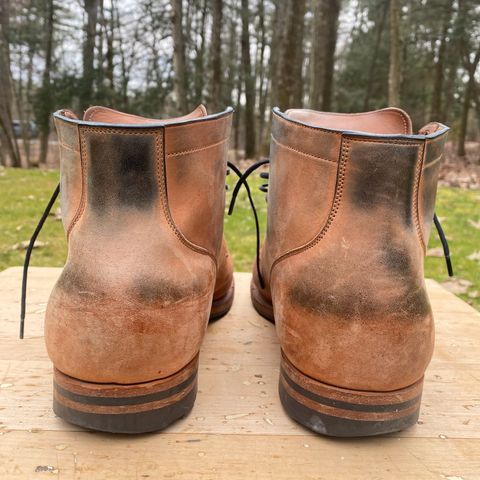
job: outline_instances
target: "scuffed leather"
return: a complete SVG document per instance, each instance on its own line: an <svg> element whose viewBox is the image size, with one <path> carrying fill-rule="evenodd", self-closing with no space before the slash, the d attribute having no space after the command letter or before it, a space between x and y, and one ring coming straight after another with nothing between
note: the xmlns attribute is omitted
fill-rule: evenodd
<svg viewBox="0 0 480 480"><path fill-rule="evenodd" d="M69 122L68 127L77 130L81 154L75 175L70 179L80 190L79 207L70 227L68 260L48 302L45 323L45 335L48 352L56 368L69 376L92 382L137 383L166 377L178 371L197 355L207 326L212 299L218 283L231 285L233 278L226 245L222 244L223 218L218 215L218 205L224 206L225 149L210 151L208 159L200 153L189 157L190 162L208 171L199 181L205 182L208 175L223 186L213 188L213 195L205 184L204 195L197 191L176 197L168 190L169 180L166 165L167 152L165 139L176 135L176 131L168 132L176 123L140 128L134 128ZM178 225L172 215L171 204L187 202L209 221L214 217L219 224L205 233L203 245L190 235L186 224ZM231 115L227 113L212 123L209 117L186 124L187 129L177 132L184 136L186 145L190 145L190 136L197 137L196 130L215 129L223 122L222 132L228 135ZM176 173L189 175L190 164L181 164ZM62 198L62 211L70 198L67 191ZM208 245L218 245L217 249L207 249Z"/></svg>
<svg viewBox="0 0 480 480"><path fill-rule="evenodd" d="M353 122L345 121L344 131L338 130L338 152L331 151L330 158L336 158L333 181L329 180L332 175L332 162L317 161L306 168L304 151L311 154L318 145L325 147L324 130L330 128L329 115L318 115L322 120L319 130L307 125L303 136L297 122L300 116L297 112L291 122L281 116L282 130L273 135L269 192L268 231L261 255L262 271L268 287L262 291L259 287L258 277L254 271L255 286L266 300L271 295L277 331L283 352L300 371L319 381L344 388L375 391L390 391L411 385L422 377L432 355L434 340L433 316L425 287L423 270L424 244L427 240L432 217L437 176L428 164L441 156L446 130L442 125L440 134L415 136L404 130L404 121L388 128L390 136L371 134L376 121L369 121L369 132L350 133ZM308 204L306 195L298 190L297 178L303 179L303 175L317 179L318 190L305 178L313 203ZM288 146L293 139L297 151L288 156L274 145L275 140ZM324 198L323 210L319 205L318 193ZM298 236L308 231L309 242ZM291 236L290 245L280 237ZM278 248L282 241L288 248ZM298 216L292 221L296 207ZM337 129L339 119L334 117Z"/></svg>
<svg viewBox="0 0 480 480"><path fill-rule="evenodd" d="M55 119L55 125L57 130L60 159L60 187L61 196L60 200L62 205L61 212L64 229L68 231L78 210L82 193L80 150L77 127L59 119Z"/></svg>

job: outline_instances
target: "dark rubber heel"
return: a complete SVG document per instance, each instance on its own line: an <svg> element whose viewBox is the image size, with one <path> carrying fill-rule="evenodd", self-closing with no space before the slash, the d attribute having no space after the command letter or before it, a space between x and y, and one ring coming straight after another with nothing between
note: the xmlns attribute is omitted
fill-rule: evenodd
<svg viewBox="0 0 480 480"><path fill-rule="evenodd" d="M149 382L128 385L93 383L82 381L68 376L55 369L54 374L54 390L53 411L60 417L70 423L94 430L116 433L145 433L163 429L172 423L188 414L192 408L197 394L198 354L184 369L167 378Z"/></svg>
<svg viewBox="0 0 480 480"><path fill-rule="evenodd" d="M399 431L416 424L419 415L423 382L423 378L411 386L399 390L388 392L377 392L350 390L325 384L306 376L294 367L282 353L282 360L279 387L279 392L282 405L289 416L307 428L323 435L339 437L354 437L379 435Z"/></svg>

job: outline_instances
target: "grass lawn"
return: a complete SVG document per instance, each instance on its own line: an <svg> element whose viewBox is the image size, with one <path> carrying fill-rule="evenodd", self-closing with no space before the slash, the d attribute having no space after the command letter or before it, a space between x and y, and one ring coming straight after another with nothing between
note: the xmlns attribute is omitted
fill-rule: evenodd
<svg viewBox="0 0 480 480"><path fill-rule="evenodd" d="M426 276L434 279L442 283L447 281L450 288L480 311L480 191L454 188L440 188L438 194L437 213L441 220L451 248L454 270L456 276L454 280L448 280L444 259L440 254L440 243L433 228L429 246L430 255L426 260ZM23 264L25 250L13 246L29 239L58 181L58 171L28 170L12 169L0 169L0 270ZM225 218L225 234L238 271L250 271L254 259L255 249L255 234L253 218L245 193L241 192L233 215ZM66 244L61 222L51 216L45 225L40 235L39 240L48 244L34 250L32 257L32 266L62 266L66 256ZM266 203L263 194L256 188L262 180L256 174L251 183L258 209L263 232L266 224ZM231 186L235 179L230 175L229 182Z"/></svg>

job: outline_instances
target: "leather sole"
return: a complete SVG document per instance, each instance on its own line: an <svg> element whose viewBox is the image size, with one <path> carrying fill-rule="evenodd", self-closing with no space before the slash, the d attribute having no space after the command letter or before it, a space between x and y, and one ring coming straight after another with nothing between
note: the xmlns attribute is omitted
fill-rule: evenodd
<svg viewBox="0 0 480 480"><path fill-rule="evenodd" d="M70 423L94 430L116 433L126 433L130 434L151 432L163 429L172 423L188 414L192 408L197 394L198 354L189 364L180 371L167 378L148 382L128 385L93 383L82 381L66 375L54 368L54 390L53 409L56 415Z"/></svg>
<svg viewBox="0 0 480 480"><path fill-rule="evenodd" d="M338 437L354 437L379 435L399 431L416 424L419 415L423 382L423 378L411 386L399 390L388 392L376 392L345 389L322 383L307 376L295 368L282 352L281 370L280 374L279 391L281 402L287 414L299 423L313 431L324 435Z"/></svg>
<svg viewBox="0 0 480 480"><path fill-rule="evenodd" d="M234 297L234 283L233 281L228 291L223 296L213 300L209 320L210 322L215 321L219 319L228 313L233 303Z"/></svg>
<svg viewBox="0 0 480 480"><path fill-rule="evenodd" d="M252 304L257 312L263 317L269 321L275 323L274 317L273 308L272 304L262 296L258 288L252 279L250 286L251 299Z"/></svg>

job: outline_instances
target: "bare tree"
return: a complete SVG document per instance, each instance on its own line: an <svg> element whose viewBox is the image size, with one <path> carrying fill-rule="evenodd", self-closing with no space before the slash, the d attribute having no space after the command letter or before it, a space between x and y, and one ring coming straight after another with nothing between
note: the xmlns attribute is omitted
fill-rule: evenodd
<svg viewBox="0 0 480 480"><path fill-rule="evenodd" d="M173 39L174 43L174 61L175 77L174 82L176 95L177 109L183 113L186 113L188 109L187 90L186 60L185 51L185 38L183 30L183 5L182 0L171 0L172 4Z"/></svg>
<svg viewBox="0 0 480 480"><path fill-rule="evenodd" d="M223 15L223 0L210 0L211 4L213 21L212 26L211 53L211 69L212 73L210 89L210 100L211 108L216 111L221 108L221 93L222 73L221 48L222 44L221 39Z"/></svg>
<svg viewBox="0 0 480 480"><path fill-rule="evenodd" d="M86 15L86 21L84 27L83 58L83 74L80 89L80 106L83 111L91 105L93 98L93 90L95 75L94 65L95 55L95 44L97 29L98 15L100 0L84 0L84 8Z"/></svg>
<svg viewBox="0 0 480 480"><path fill-rule="evenodd" d="M41 97L41 105L38 117L38 121L40 129L40 143L39 164L46 164L48 149L48 145L50 130L50 115L52 108L51 71L52 67L53 51L54 15L54 4L53 0L46 0L45 25L45 64L42 77Z"/></svg>
<svg viewBox="0 0 480 480"><path fill-rule="evenodd" d="M389 67L388 90L388 102L390 106L400 106L400 52L401 48L400 29L400 0L390 0L390 60Z"/></svg>
<svg viewBox="0 0 480 480"><path fill-rule="evenodd" d="M338 33L338 22L341 6L341 0L330 0L327 2L326 17L326 25L325 32L326 36L325 49L324 79L323 80L322 108L325 112L331 110L333 93L334 68L335 60L335 55Z"/></svg>
<svg viewBox="0 0 480 480"><path fill-rule="evenodd" d="M12 166L17 167L21 167L21 161L19 151L12 124L13 120L12 112L13 98L13 91L11 79L10 60L9 37L10 0L3 0L0 3L0 136L2 145L6 150Z"/></svg>
<svg viewBox="0 0 480 480"><path fill-rule="evenodd" d="M255 81L252 74L251 58L250 53L250 39L249 28L250 16L248 0L242 0L241 5L242 27L242 32L241 41L243 80L245 91L245 158L254 158L256 151L256 136L255 113Z"/></svg>
<svg viewBox="0 0 480 480"><path fill-rule="evenodd" d="M314 109L321 109L321 104L324 75L323 73L324 69L325 55L326 51L324 43L325 22L324 7L324 0L312 0L313 23L312 34L312 40L311 63L310 102L310 107Z"/></svg>

